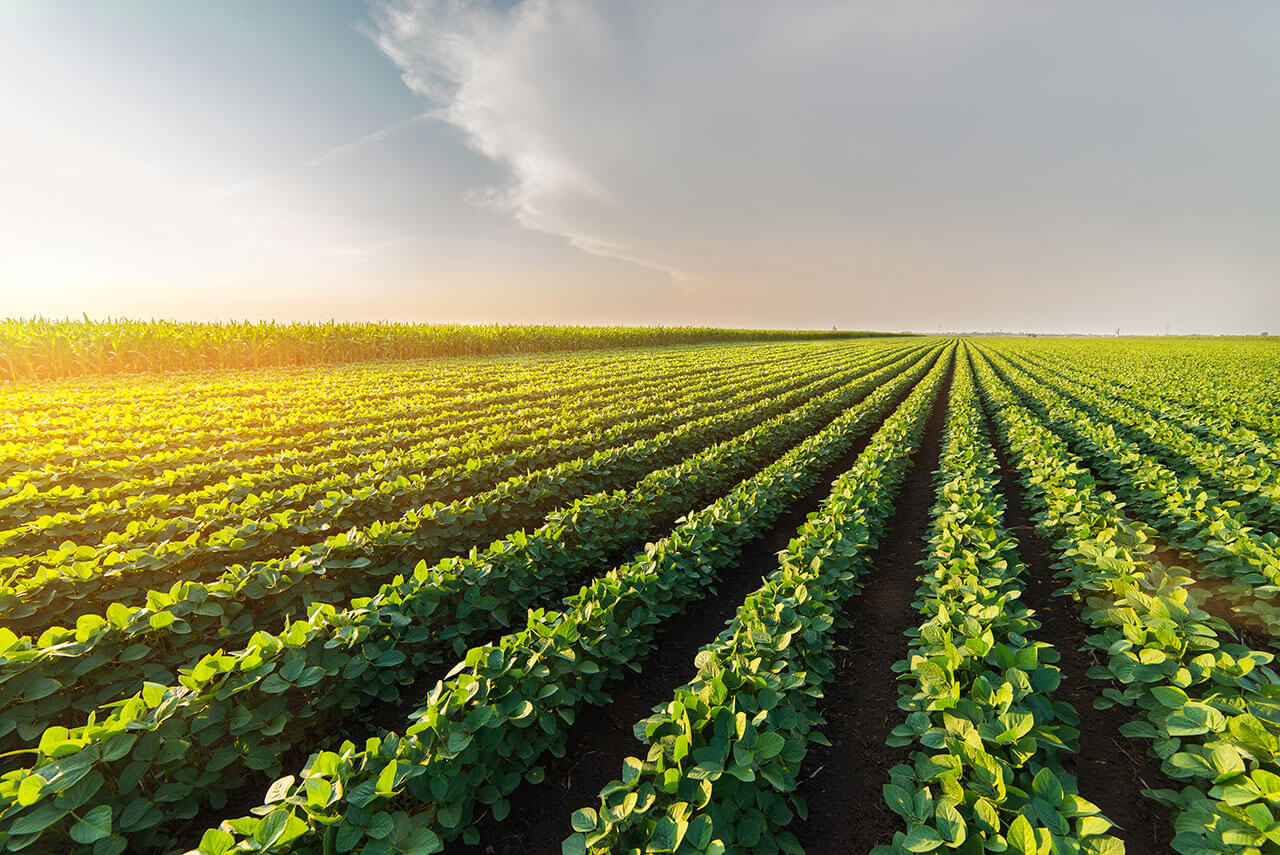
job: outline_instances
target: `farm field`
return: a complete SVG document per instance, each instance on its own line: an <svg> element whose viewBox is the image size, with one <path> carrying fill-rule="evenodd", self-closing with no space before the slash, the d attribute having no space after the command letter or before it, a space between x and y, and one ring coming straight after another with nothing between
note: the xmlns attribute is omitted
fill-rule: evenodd
<svg viewBox="0 0 1280 855"><path fill-rule="evenodd" d="M908 336L712 343L325 365L83 377L74 358L9 366L11 381L0 392L0 851L105 855L128 853L802 853L1280 853L1280 679L1273 660L1280 628L1280 353L1269 339L1024 339Z"/></svg>

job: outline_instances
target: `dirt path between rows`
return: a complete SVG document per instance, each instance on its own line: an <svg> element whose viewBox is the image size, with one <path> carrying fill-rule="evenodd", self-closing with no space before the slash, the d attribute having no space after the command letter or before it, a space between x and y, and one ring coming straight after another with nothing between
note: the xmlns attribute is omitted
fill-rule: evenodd
<svg viewBox="0 0 1280 855"><path fill-rule="evenodd" d="M889 782L889 769L909 758L909 749L886 746L888 733L905 719L898 707L898 682L891 666L907 653L907 629L921 622L913 603L935 491L932 479L938 464L954 365L950 367L934 405L910 471L906 476L878 546L872 553L864 590L845 607L846 626L836 629L836 669L825 689L820 711L828 723L820 729L832 746L811 746L804 763L798 795L806 800L809 816L788 826L808 853L866 853L878 844L890 842L902 823L883 800L882 787Z"/></svg>

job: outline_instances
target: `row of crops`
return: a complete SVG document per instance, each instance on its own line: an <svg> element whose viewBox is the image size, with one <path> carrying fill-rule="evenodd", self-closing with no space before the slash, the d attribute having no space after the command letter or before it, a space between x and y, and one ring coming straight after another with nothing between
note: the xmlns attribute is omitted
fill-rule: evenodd
<svg viewBox="0 0 1280 855"><path fill-rule="evenodd" d="M94 853L429 853L495 844L556 781L547 772L687 616L756 564L764 542L781 531L786 545L701 639L681 685L653 691L614 779L591 782L592 796L564 805L554 850L569 853L801 852L812 748L827 745L822 698L835 681L896 681L899 700L886 741L903 761L876 771L890 817L878 852L1120 853L1153 830L1118 827L1109 799L1076 776L1080 736L1095 711L1065 701L1064 680L1096 683L1097 707L1125 710L1118 738L1156 761L1164 778L1143 785L1173 827L1159 831L1178 853L1280 853L1280 683L1271 664L1280 615L1280 366L1264 343L1213 343L1250 370L1205 362L1209 342L1063 342L888 338L351 366L290 373L208 374L7 387L0 395L8 438L0 451L0 844L7 851ZM887 675L849 664L836 645L857 600L876 582L882 544L909 536L927 544L897 665ZM1024 550L1035 545L1056 561L1056 596L1082 626L1093 668L1067 674L1061 649L1031 603ZM903 531L894 509L919 498L932 505L927 531ZM934 474L923 498L905 494L913 466ZM1035 516L1034 530L1013 527L1012 504ZM874 759L845 755L836 764L849 773Z"/></svg>
<svg viewBox="0 0 1280 855"><path fill-rule="evenodd" d="M89 375L187 370L215 370L407 359L778 340L848 339L889 335L869 332L759 330L698 327L618 327L496 324L488 325L376 323L183 322L163 320L91 319L0 318L0 380L43 380Z"/></svg>

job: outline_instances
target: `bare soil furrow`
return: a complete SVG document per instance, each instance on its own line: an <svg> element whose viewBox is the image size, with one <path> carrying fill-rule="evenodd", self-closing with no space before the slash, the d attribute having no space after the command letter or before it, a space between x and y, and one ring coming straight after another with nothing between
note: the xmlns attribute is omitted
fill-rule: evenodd
<svg viewBox="0 0 1280 855"><path fill-rule="evenodd" d="M901 823L884 802L881 789L889 780L889 769L909 758L909 749L886 746L888 733L904 719L898 707L898 682L891 666L906 655L906 631L920 621L913 604L920 564L925 556L929 512L935 500L933 476L938 464L951 380L951 369L935 402L925 432L877 548L873 551L864 590L845 607L846 624L836 630L836 671L825 688L820 710L827 723L821 730L832 745L810 747L798 793L808 804L808 817L789 826L807 852L863 855L876 845L889 842Z"/></svg>

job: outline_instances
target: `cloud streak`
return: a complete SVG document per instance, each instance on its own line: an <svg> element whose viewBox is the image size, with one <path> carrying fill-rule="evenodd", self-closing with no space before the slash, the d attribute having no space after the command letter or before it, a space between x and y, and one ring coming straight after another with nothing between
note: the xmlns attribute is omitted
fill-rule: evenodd
<svg viewBox="0 0 1280 855"><path fill-rule="evenodd" d="M438 111L432 110L421 113L366 134L354 140L331 148L315 157L300 163L295 167L276 174L269 178L265 177L246 179L214 191L206 196L211 201L220 202L241 194L261 189L270 183L285 176L296 176L301 170L319 166L357 151L366 146L387 140L408 129L433 119L441 119Z"/></svg>
<svg viewBox="0 0 1280 855"><path fill-rule="evenodd" d="M336 146L316 157L307 161L303 165L309 167L315 167L355 151L367 145L383 141L407 129L434 118L440 118L435 111L428 111L364 135L353 141Z"/></svg>

